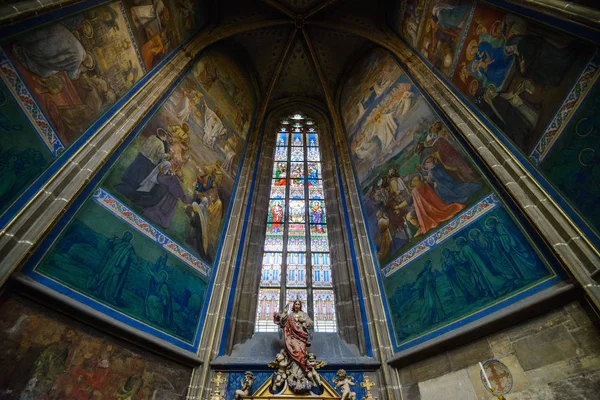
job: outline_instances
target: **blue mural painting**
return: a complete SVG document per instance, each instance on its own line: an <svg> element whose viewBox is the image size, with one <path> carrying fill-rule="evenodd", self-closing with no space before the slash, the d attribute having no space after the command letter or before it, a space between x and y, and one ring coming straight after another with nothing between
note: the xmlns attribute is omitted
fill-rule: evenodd
<svg viewBox="0 0 600 400"><path fill-rule="evenodd" d="M10 205L44 170L52 161L51 154L21 110L4 82L0 78L0 132L2 139L0 146L0 215L4 212Z"/></svg>
<svg viewBox="0 0 600 400"><path fill-rule="evenodd" d="M486 308L554 276L554 272L545 265L503 208L497 206L431 250L384 279L383 284L388 303L397 344L401 345Z"/></svg>
<svg viewBox="0 0 600 400"><path fill-rule="evenodd" d="M196 271L159 247L153 245L150 240L95 202L89 200L78 212L74 219L62 233L44 258L33 271L85 297L87 302L98 303L189 344L193 344L196 337L207 285L206 280Z"/></svg>
<svg viewBox="0 0 600 400"><path fill-rule="evenodd" d="M540 168L551 182L556 185L595 229L600 233L600 211L598 204L600 197L600 84L596 83L579 106L556 142L552 147L549 154L541 163Z"/></svg>

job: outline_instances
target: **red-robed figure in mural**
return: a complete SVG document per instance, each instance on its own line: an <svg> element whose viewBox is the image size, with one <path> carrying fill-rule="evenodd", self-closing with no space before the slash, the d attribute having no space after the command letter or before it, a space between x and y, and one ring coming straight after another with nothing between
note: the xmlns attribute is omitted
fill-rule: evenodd
<svg viewBox="0 0 600 400"><path fill-rule="evenodd" d="M310 346L309 337L309 333L313 328L313 322L306 312L302 312L302 302L299 300L295 300L292 306L292 312L274 313L273 315L274 323L283 328L285 348L290 358L296 361L300 368L304 371L311 369L307 364L307 347Z"/></svg>

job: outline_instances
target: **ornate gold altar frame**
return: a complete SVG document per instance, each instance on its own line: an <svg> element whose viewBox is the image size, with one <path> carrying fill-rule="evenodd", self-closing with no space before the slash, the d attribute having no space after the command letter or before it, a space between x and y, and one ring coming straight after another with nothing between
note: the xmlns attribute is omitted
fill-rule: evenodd
<svg viewBox="0 0 600 400"><path fill-rule="evenodd" d="M308 394L304 395L295 394L287 387L283 393L276 394L272 394L269 389L272 384L272 378L269 378L252 396L244 397L244 399L262 400L281 399L291 400L300 399L320 400L331 399L341 399L341 396L332 388L330 384L323 379L322 381L323 393L319 395Z"/></svg>

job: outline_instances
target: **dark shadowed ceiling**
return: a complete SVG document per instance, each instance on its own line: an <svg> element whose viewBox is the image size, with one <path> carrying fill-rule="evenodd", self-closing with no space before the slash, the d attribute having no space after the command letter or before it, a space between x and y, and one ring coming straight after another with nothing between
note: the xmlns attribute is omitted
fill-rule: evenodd
<svg viewBox="0 0 600 400"><path fill-rule="evenodd" d="M272 102L286 98L301 97L314 99L326 104L326 89L334 98L345 69L358 55L374 45L370 41L348 31L348 26L368 30L379 30L383 23L380 2L376 0L221 0L216 2L218 30L240 29L240 32L227 39L246 56L251 64L250 68L255 70L262 95Z"/></svg>

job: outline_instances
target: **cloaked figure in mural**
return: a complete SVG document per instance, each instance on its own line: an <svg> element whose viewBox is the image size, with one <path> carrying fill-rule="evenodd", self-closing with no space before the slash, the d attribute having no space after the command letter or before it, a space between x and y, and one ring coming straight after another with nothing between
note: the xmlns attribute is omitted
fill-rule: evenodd
<svg viewBox="0 0 600 400"><path fill-rule="evenodd" d="M143 215L150 221L166 229L170 226L179 200L184 204L189 204L193 201L189 197L185 195L182 185L183 175L181 171L174 172L170 170L169 162L164 162L164 166L156 177L156 183L166 190L159 202L155 205L144 210ZM142 183L141 188L145 187Z"/></svg>
<svg viewBox="0 0 600 400"><path fill-rule="evenodd" d="M427 260L424 267L415 280L415 288L419 289L423 300L420 317L424 324L431 325L441 322L445 316L444 308L439 296L437 289L436 278L436 273L432 268L432 260Z"/></svg>
<svg viewBox="0 0 600 400"><path fill-rule="evenodd" d="M477 192L482 186L477 183L456 181L450 176L442 165L440 160L433 156L429 156L424 160L423 169L427 176L427 180L433 187L440 199L446 204L457 203L465 203L473 193Z"/></svg>
<svg viewBox="0 0 600 400"><path fill-rule="evenodd" d="M153 267L148 267L147 270L151 278L146 296L145 307L145 316L151 321L162 326L170 327L173 323L173 308L171 294L167 281L170 276L166 270L167 254L160 256Z"/></svg>
<svg viewBox="0 0 600 400"><path fill-rule="evenodd" d="M131 242L133 235L130 231L125 231L121 238L115 237L107 241L107 245L110 250L107 255L100 272L95 275L88 283L88 288L97 296L112 304L117 305L121 304L121 299L129 271L132 265L137 265L140 261Z"/></svg>
<svg viewBox="0 0 600 400"><path fill-rule="evenodd" d="M208 205L209 201L207 197L205 197L199 202L193 202L191 209L188 209L188 215L190 219L190 230L186 242L196 249L201 258L206 259L208 258L208 246L209 240L208 235L209 233L208 228L209 224L208 215Z"/></svg>

